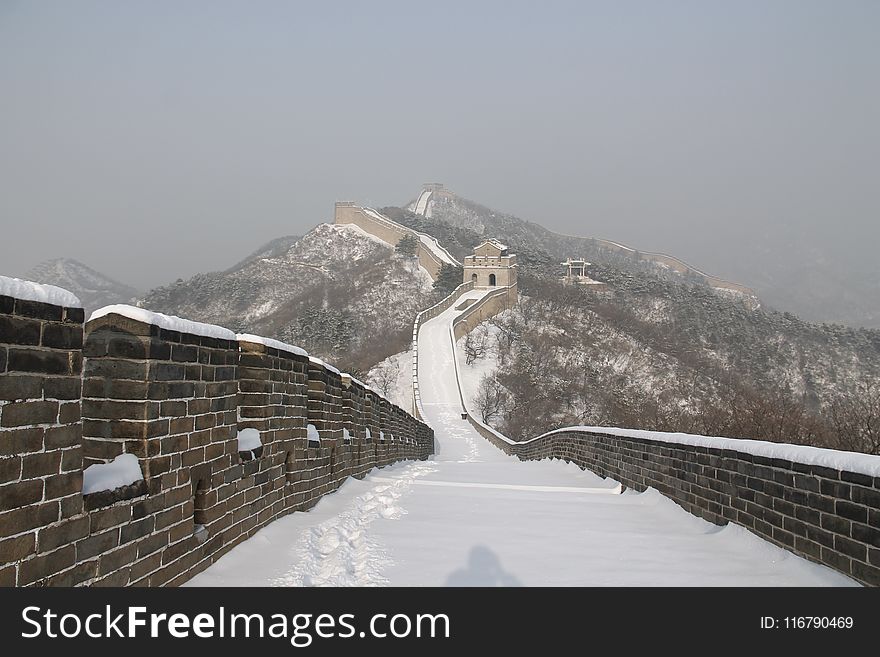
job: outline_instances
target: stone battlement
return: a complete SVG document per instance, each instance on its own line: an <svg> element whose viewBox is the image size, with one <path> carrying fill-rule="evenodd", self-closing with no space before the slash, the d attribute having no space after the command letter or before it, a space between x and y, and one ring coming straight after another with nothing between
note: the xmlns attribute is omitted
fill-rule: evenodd
<svg viewBox="0 0 880 657"><path fill-rule="evenodd" d="M880 587L880 457L839 451L757 441L595 427L566 427L520 442L513 441L475 417L464 397L459 372L455 369L463 415L476 431L499 449L522 460L562 459L641 492L651 486L693 514L719 525L737 523L762 538L807 559L828 566L864 584ZM502 288L470 305L454 319L450 338L455 351L455 341L492 315L504 309Z"/></svg>
<svg viewBox="0 0 880 657"><path fill-rule="evenodd" d="M0 585L176 585L182 583L276 518L311 506L350 477L362 477L371 469L405 459L424 459L433 452L433 431L366 385L293 347L254 336L233 336L221 329L209 335L174 330L112 311L84 324L83 310L0 295ZM84 467L111 462L121 455L135 455L143 479L113 488L83 492ZM239 442L244 434L259 437L257 443Z"/></svg>
<svg viewBox="0 0 880 657"><path fill-rule="evenodd" d="M334 224L352 224L392 246L396 245L401 239L408 236L415 237L417 241L416 254L420 264L429 274L433 280L437 280L441 268L444 263L455 265L460 265L434 238L417 232L396 222L372 209L359 206L352 202L337 202L335 206Z"/></svg>

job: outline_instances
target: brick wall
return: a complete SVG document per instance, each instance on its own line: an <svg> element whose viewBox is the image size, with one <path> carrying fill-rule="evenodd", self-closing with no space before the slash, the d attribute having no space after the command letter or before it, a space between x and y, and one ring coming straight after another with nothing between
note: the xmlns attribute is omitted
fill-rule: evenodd
<svg viewBox="0 0 880 657"><path fill-rule="evenodd" d="M25 583L35 581L46 571L48 562L57 561L62 568L74 566L76 549L66 541L66 527L83 513L80 403L83 326L83 310L76 308L64 308L0 295L0 560L0 585L13 585L20 579ZM14 563L25 559L20 567Z"/></svg>
<svg viewBox="0 0 880 657"><path fill-rule="evenodd" d="M523 443L512 443L469 416L471 423L481 434L506 452L525 460L561 458L641 492L651 486L693 514L719 525L735 522L761 537L798 555L830 567L866 585L880 586L880 477L777 458L770 458L749 453L746 439L741 451L614 435L574 429L556 431Z"/></svg>
<svg viewBox="0 0 880 657"><path fill-rule="evenodd" d="M456 319L453 326L453 332L457 340L471 331L482 322L509 309L516 304L518 296L517 285L507 287L500 287L494 290L475 303L468 306Z"/></svg>
<svg viewBox="0 0 880 657"><path fill-rule="evenodd" d="M482 423L469 412L458 381L462 407L471 425L484 437L504 451L523 460L561 458L640 491L651 486L693 514L719 525L734 521L767 540L808 559L829 566L865 584L880 586L880 477L751 454L748 441L742 440L743 450L720 449L666 441L626 437L575 429L554 431L525 442L516 443ZM456 340L493 313L500 312L499 297L488 296L464 310L453 322L453 334Z"/></svg>
<svg viewBox="0 0 880 657"><path fill-rule="evenodd" d="M90 321L84 332L82 311L0 297L0 585L178 585L212 563L229 549L281 515L308 508L350 476L363 477L371 468L404 459L424 459L434 450L431 430L357 381L296 352L258 343L179 333L113 314ZM84 465L108 461L123 453L136 455L145 480L114 490L82 495L82 474ZM405 436L378 453L375 441L364 440L367 425L378 439L380 430ZM259 430L261 447L239 451L237 433L246 428ZM306 422L317 424L323 437L319 446L307 444ZM342 426L349 428L351 442L343 441Z"/></svg>

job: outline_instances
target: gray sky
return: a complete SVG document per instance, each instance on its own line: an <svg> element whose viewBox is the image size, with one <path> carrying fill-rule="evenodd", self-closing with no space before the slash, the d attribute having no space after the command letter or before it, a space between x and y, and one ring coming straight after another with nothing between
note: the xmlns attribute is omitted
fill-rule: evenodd
<svg viewBox="0 0 880 657"><path fill-rule="evenodd" d="M835 257L874 264L880 235L880 38L880 1L595 2L234 2L0 1L0 273L18 275L47 257L70 256L142 289L201 271L224 268L276 235L300 233L331 217L333 200L348 199L376 205L399 204L414 197L424 181L439 180L462 195L568 233L610 237L646 250L668 250L710 270L728 267L733 249L796 241Z"/></svg>

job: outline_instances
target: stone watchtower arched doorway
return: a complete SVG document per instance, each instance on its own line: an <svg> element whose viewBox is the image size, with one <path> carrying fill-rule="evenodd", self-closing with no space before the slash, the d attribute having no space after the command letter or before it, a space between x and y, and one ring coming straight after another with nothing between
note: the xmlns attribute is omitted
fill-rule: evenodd
<svg viewBox="0 0 880 657"><path fill-rule="evenodd" d="M516 255L509 253L507 246L494 239L488 239L475 248L473 255L465 256L463 282L473 282L474 287L506 287L515 286L517 281L517 272Z"/></svg>

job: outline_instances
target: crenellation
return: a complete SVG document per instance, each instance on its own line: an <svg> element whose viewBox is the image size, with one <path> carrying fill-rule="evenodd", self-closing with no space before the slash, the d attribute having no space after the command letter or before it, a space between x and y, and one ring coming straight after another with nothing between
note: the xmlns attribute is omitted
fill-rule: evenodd
<svg viewBox="0 0 880 657"><path fill-rule="evenodd" d="M321 496L337 488L348 475L362 475L377 462L375 458L355 464L352 447L342 442L343 425L355 436L364 434L363 415L351 413L347 399L364 399L365 390L322 363L311 363L307 357L257 344L177 332L115 314L105 315L84 325L82 311L0 298L0 506L0 585L174 585L183 582L269 522L292 511L312 507ZM136 455L145 479L113 490L82 494L83 467L112 460L123 453ZM386 462L406 458L426 458L432 449L427 426L413 425L421 437L416 449L392 453ZM237 432L250 428L259 431L261 446L239 452ZM312 420L321 428L322 445L307 445L306 424Z"/></svg>
<svg viewBox="0 0 880 657"><path fill-rule="evenodd" d="M471 424L485 437L503 450L524 460L561 457L639 491L651 486L693 514L719 525L735 522L773 543L805 558L833 568L865 584L880 585L880 569L876 550L880 545L880 492L873 477L859 473L779 459L771 459L737 451L622 437L583 430L563 430L523 443L507 443L471 418Z"/></svg>

